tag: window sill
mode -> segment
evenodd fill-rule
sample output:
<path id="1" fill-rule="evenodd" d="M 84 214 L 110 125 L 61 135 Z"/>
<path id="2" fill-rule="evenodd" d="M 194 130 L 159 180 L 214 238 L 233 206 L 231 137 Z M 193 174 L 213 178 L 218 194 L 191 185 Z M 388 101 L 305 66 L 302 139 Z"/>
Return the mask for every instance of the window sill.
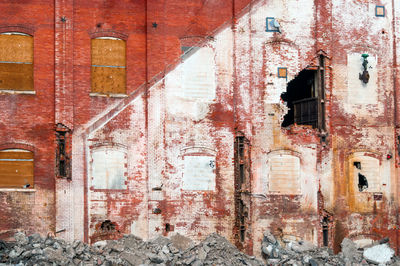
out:
<path id="1" fill-rule="evenodd" d="M 109 94 L 93 93 L 89 93 L 89 96 L 94 97 L 104 97 L 119 98 L 125 98 L 129 96 L 125 94 Z"/>
<path id="2" fill-rule="evenodd" d="M 12 90 L 8 90 L 0 89 L 0 95 L 3 94 L 20 94 L 35 95 L 36 93 L 36 91 L 24 91 Z"/>
<path id="3" fill-rule="evenodd" d="M 31 192 L 36 192 L 36 189 L 32 189 L 16 188 L 0 188 L 0 192 L 29 192 L 33 193 Z"/>

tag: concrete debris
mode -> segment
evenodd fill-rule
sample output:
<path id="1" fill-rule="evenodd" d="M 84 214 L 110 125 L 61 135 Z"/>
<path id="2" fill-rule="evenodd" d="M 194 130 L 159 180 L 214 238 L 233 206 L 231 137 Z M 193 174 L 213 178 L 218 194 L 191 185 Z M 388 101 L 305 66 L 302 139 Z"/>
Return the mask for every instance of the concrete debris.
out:
<path id="1" fill-rule="evenodd" d="M 363 255 L 366 260 L 371 262 L 375 264 L 385 264 L 389 263 L 395 252 L 386 243 L 384 244 L 376 245 L 372 247 L 368 248 L 364 250 Z"/>
<path id="2" fill-rule="evenodd" d="M 159 237 L 153 240 L 145 241 L 133 235 L 126 235 L 122 238 L 118 240 L 109 240 L 97 242 L 90 246 L 80 241 L 76 241 L 69 243 L 60 239 L 55 239 L 50 237 L 43 239 L 38 235 L 34 235 L 26 237 L 24 233 L 19 232 L 15 236 L 15 242 L 0 242 L 0 265 L 96 265 L 179 265 L 183 266 L 188 265 L 193 265 L 197 266 L 206 265 L 248 265 L 252 266 L 265 265 L 262 261 L 242 253 L 227 240 L 217 234 L 211 234 L 203 241 L 196 245 L 189 239 L 181 235 L 177 235 L 171 238 Z"/>
<path id="3" fill-rule="evenodd" d="M 261 248 L 262 253 L 267 265 L 309 265 L 313 266 L 332 265 L 347 265 L 351 266 L 372 265 L 400 265 L 400 258 L 394 256 L 394 251 L 388 245 L 388 239 L 377 241 L 368 248 L 357 248 L 357 246 L 351 239 L 344 238 L 341 244 L 342 251 L 338 254 L 334 255 L 332 250 L 326 247 L 319 248 L 313 245 L 312 243 L 294 238 L 283 237 L 282 239 L 277 239 L 269 232 L 265 232 Z"/>
<path id="4" fill-rule="evenodd" d="M 371 265 L 400 265 L 400 258 L 394 257 L 394 251 L 389 246 L 388 238 L 378 241 L 363 249 L 358 247 L 354 242 L 347 238 L 343 239 L 341 245 L 342 251 L 336 255 L 328 248 L 318 248 L 311 243 L 294 237 L 287 237 L 277 238 L 269 232 L 264 233 L 261 249 L 264 261 L 242 253 L 225 238 L 214 233 L 210 235 L 200 243 L 196 244 L 187 237 L 177 234 L 170 238 L 160 237 L 146 241 L 132 235 L 126 235 L 118 240 L 105 240 L 94 243 L 90 246 L 80 241 L 69 243 L 61 239 L 55 239 L 50 237 L 42 238 L 36 234 L 27 237 L 24 233 L 18 232 L 15 236 L 15 242 L 5 242 L 0 240 L 0 265 L 104 265 L 145 265 L 183 266 L 190 265 L 194 266 L 217 265 L 246 265 L 250 266 L 275 265 L 321 266 L 346 265 L 352 266 Z"/>

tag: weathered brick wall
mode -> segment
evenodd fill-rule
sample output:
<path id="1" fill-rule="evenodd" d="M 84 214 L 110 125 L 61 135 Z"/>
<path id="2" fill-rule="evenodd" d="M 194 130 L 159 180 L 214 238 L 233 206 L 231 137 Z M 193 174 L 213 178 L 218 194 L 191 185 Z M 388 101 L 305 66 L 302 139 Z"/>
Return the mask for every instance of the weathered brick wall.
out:
<path id="1" fill-rule="evenodd" d="M 54 163 L 55 159 L 54 126 L 54 11 L 53 2 L 34 0 L 36 1 L 1 1 L 0 8 L 2 15 L 0 19 L 0 28 L 1 32 L 15 31 L 32 34 L 34 39 L 34 86 L 35 94 L 14 94 L 0 93 L 0 149 L 15 148 L 26 149 L 34 152 L 35 167 L 34 172 L 34 191 L 24 192 L 1 191 L 0 199 L 2 203 L 0 209 L 0 237 L 7 237 L 17 229 L 24 229 L 31 233 L 36 232 L 44 234 L 54 232 L 55 224 L 54 191 Z"/>
<path id="2" fill-rule="evenodd" d="M 375 17 L 376 4 L 363 1 L 280 1 L 276 0 L 250 1 L 159 1 L 56 1 L 55 7 L 38 0 L 26 2 L 1 2 L 0 31 L 26 31 L 34 36 L 34 95 L 0 93 L 0 148 L 25 148 L 35 152 L 35 192 L 1 191 L 0 237 L 8 237 L 15 228 L 44 233 L 66 229 L 58 235 L 69 239 L 77 238 L 93 241 L 132 232 L 146 238 L 171 230 L 201 239 L 206 233 L 217 232 L 236 242 L 238 233 L 235 201 L 234 142 L 236 134 L 243 134 L 250 142 L 250 159 L 251 179 L 243 197 L 248 213 L 244 247 L 250 253 L 259 254 L 259 245 L 263 230 L 269 228 L 282 236 L 301 237 L 322 245 L 322 219 L 327 218 L 329 231 L 328 244 L 337 250 L 344 235 L 357 240 L 390 236 L 394 242 L 399 231 L 395 226 L 399 188 L 397 164 L 399 160 L 397 149 L 399 110 L 398 103 L 397 46 L 399 5 L 393 13 L 392 1 L 382 1 L 378 4 L 386 7 L 385 17 Z M 279 96 L 304 67 L 318 67 L 320 56 L 324 56 L 326 124 L 325 133 L 306 126 L 281 127 L 281 122 L 287 110 Z M 90 96 L 91 78 L 90 39 L 101 36 L 114 36 L 126 40 L 127 54 L 127 98 Z M 112 191 L 97 189 L 91 175 L 93 158 L 92 149 L 100 145 L 123 147 L 126 151 L 125 182 L 122 189 Z M 298 190 L 290 194 L 271 193 L 270 160 L 276 153 L 299 157 Z M 70 148 L 72 157 L 72 181 L 61 179 L 54 181 L 55 147 L 54 126 L 58 122 L 74 130 Z M 358 192 L 351 159 L 360 152 L 379 161 L 379 192 Z M 209 176 L 215 176 L 215 188 L 211 177 L 211 189 L 191 190 L 186 182 L 185 156 L 199 156 L 204 160 L 215 156 L 215 170 L 203 169 Z M 358 77 L 361 70 L 361 53 L 369 53 L 370 82 L 363 85 Z M 282 33 L 265 31 L 265 17 L 278 17 Z M 180 60 L 181 46 L 198 46 L 200 50 L 190 57 Z M 288 79 L 277 77 L 277 67 L 287 67 Z M 101 225 L 106 219 L 113 223 L 114 229 L 102 230 Z M 285 187 L 275 183 L 275 188 Z"/>

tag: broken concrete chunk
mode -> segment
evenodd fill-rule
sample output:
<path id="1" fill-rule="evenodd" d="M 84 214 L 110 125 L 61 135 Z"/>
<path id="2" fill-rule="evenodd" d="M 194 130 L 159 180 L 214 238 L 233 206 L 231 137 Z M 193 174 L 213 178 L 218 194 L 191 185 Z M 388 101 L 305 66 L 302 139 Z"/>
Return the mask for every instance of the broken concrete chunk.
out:
<path id="1" fill-rule="evenodd" d="M 129 264 L 134 265 L 138 265 L 144 263 L 144 254 L 138 254 L 134 252 L 129 251 L 125 251 L 120 254 L 120 258 L 128 262 Z"/>
<path id="2" fill-rule="evenodd" d="M 390 261 L 394 254 L 394 250 L 390 248 L 387 244 L 381 244 L 365 249 L 363 253 L 363 256 L 366 260 L 376 264 L 386 264 Z"/>
<path id="3" fill-rule="evenodd" d="M 9 253 L 9 257 L 12 258 L 16 258 L 20 256 L 24 250 L 21 248 L 17 246 L 15 246 L 13 250 Z"/>
<path id="4" fill-rule="evenodd" d="M 344 238 L 341 244 L 342 253 L 344 258 L 346 258 L 350 260 L 353 260 L 354 256 L 355 255 L 357 251 L 357 247 L 355 243 L 348 238 Z"/>
<path id="5" fill-rule="evenodd" d="M 118 252 L 122 252 L 124 249 L 124 245 L 121 243 L 117 241 L 110 241 L 107 243 L 107 247 L 108 247 L 112 250 Z"/>
<path id="6" fill-rule="evenodd" d="M 305 241 L 300 241 L 296 242 L 292 242 L 291 245 L 291 249 L 294 251 L 299 253 L 311 251 L 316 249 L 316 245 L 315 247 L 311 242 Z"/>
<path id="7" fill-rule="evenodd" d="M 161 257 L 156 254 L 152 253 L 146 253 L 147 259 L 148 257 L 151 262 L 159 264 L 159 263 L 163 263 L 164 261 Z"/>
<path id="8" fill-rule="evenodd" d="M 79 241 L 80 242 L 76 245 L 75 246 L 75 241 L 72 247 L 76 246 L 75 247 L 75 250 L 76 254 L 80 255 L 81 254 L 82 254 L 85 248 L 84 244 L 83 243 Z"/>
<path id="9" fill-rule="evenodd" d="M 272 244 L 276 244 L 276 242 L 277 242 L 275 237 L 272 235 L 270 231 L 265 231 L 263 235 L 263 242 L 268 242 Z"/>
<path id="10" fill-rule="evenodd" d="M 26 245 L 29 243 L 29 238 L 25 235 L 26 234 L 22 232 L 19 232 L 15 233 L 14 237 L 17 244 L 17 245 L 21 246 Z"/>
<path id="11" fill-rule="evenodd" d="M 184 236 L 178 233 L 174 235 L 170 239 L 174 247 L 175 247 L 182 251 L 187 249 L 193 246 L 194 244 L 194 243 L 191 239 Z"/>
<path id="12" fill-rule="evenodd" d="M 28 237 L 30 241 L 30 243 L 38 243 L 42 242 L 42 238 L 41 238 L 40 234 L 35 233 Z"/>
<path id="13" fill-rule="evenodd" d="M 93 246 L 99 247 L 103 247 L 107 245 L 107 241 L 103 240 L 104 241 L 98 241 L 93 244 Z"/>
<path id="14" fill-rule="evenodd" d="M 43 251 L 47 259 L 53 262 L 58 262 L 63 260 L 64 258 L 63 254 L 61 250 L 57 250 L 49 247 L 46 247 Z"/>

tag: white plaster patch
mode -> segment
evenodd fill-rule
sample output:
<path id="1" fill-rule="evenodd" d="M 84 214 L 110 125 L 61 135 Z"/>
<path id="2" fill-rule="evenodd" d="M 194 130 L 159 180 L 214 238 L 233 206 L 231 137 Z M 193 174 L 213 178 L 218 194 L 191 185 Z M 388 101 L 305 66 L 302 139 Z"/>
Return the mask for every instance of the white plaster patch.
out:
<path id="1" fill-rule="evenodd" d="M 266 54 L 266 63 L 265 67 L 266 71 L 266 96 L 265 103 L 280 103 L 280 95 L 287 90 L 286 89 L 288 81 L 294 78 L 298 74 L 299 70 L 299 53 L 297 49 L 293 47 L 286 43 L 272 43 L 265 46 Z M 278 67 L 287 68 L 287 78 L 278 78 Z"/>
<path id="2" fill-rule="evenodd" d="M 209 47 L 204 47 L 200 49 L 183 63 L 183 97 L 191 99 L 212 101 L 215 97 L 215 90 L 216 86 L 215 81 L 215 69 L 214 50 Z"/>
<path id="3" fill-rule="evenodd" d="M 285 154 L 274 155 L 274 156 L 270 158 L 268 162 L 270 167 L 269 178 L 269 192 L 275 192 L 285 194 L 300 194 L 300 185 L 299 181 L 300 177 L 300 159 L 296 156 Z"/>
<path id="4" fill-rule="evenodd" d="M 359 78 L 359 74 L 363 72 L 363 66 L 362 68 L 363 59 L 360 53 L 352 53 L 347 55 L 347 68 L 348 82 L 347 86 L 348 90 L 347 104 L 377 104 L 377 91 L 378 87 L 377 82 L 377 70 L 376 66 L 377 58 L 371 55 L 367 58 L 368 62 L 368 70 L 370 77 L 368 83 L 363 83 Z"/>
<path id="5" fill-rule="evenodd" d="M 92 181 L 92 187 L 96 189 L 126 189 L 125 178 L 126 166 L 126 159 L 125 152 L 111 147 L 104 147 L 93 150 L 91 154 L 92 156 L 91 173 Z"/>
<path id="6" fill-rule="evenodd" d="M 369 192 L 381 192 L 381 181 L 380 168 L 380 164 L 379 160 L 373 157 L 369 156 L 361 155 L 364 154 L 359 152 L 354 154 L 354 156 L 351 160 L 351 164 L 350 166 L 353 171 L 354 185 L 354 190 L 358 192 L 358 175 L 359 173 L 367 178 L 368 184 L 368 188 L 362 191 Z M 354 165 L 355 161 L 359 163 L 361 169 L 359 169 Z"/>
<path id="7" fill-rule="evenodd" d="M 185 156 L 184 159 L 183 190 L 210 190 L 215 191 L 215 156 Z"/>

